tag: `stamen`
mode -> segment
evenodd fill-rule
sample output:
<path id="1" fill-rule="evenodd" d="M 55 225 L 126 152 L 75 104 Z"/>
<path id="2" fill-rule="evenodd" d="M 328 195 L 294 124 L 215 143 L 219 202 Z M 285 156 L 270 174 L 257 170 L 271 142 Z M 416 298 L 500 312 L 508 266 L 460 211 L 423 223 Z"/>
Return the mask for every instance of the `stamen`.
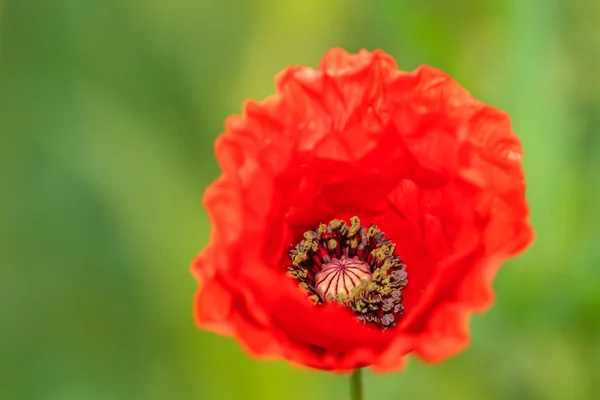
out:
<path id="1" fill-rule="evenodd" d="M 349 227 L 344 220 L 333 220 L 326 225 L 321 223 L 317 230 L 304 232 L 304 239 L 288 253 L 293 264 L 288 267 L 288 274 L 299 282 L 299 286 L 306 292 L 315 305 L 331 302 L 341 304 L 353 310 L 360 321 L 377 325 L 383 329 L 394 327 L 396 322 L 404 311 L 402 304 L 402 290 L 407 284 L 406 267 L 399 256 L 395 254 L 396 246 L 373 224 L 367 228 L 361 225 L 358 217 L 351 217 Z"/>

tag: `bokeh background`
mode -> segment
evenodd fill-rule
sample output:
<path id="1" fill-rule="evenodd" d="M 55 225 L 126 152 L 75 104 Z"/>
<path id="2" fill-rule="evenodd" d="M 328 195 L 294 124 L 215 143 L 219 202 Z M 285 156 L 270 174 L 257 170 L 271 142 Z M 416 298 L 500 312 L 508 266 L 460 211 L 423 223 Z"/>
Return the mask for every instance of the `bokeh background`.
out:
<path id="1" fill-rule="evenodd" d="M 395 56 L 402 68 L 410 71 L 423 62 L 447 71 L 479 98 L 509 112 L 524 144 L 529 198 L 538 239 L 530 251 L 503 267 L 496 282 L 498 301 L 492 311 L 472 319 L 472 344 L 470 349 L 440 365 L 428 366 L 412 359 L 405 371 L 384 376 L 367 373 L 367 399 L 594 399 L 600 390 L 600 9 L 597 0 L 458 0 L 284 0 L 0 0 L 0 400 L 339 399 L 348 398 L 346 378 L 290 366 L 284 362 L 255 362 L 232 340 L 195 329 L 191 309 L 195 284 L 187 265 L 208 240 L 209 225 L 199 201 L 206 185 L 219 174 L 211 146 L 227 115 L 240 112 L 244 98 L 262 99 L 274 90 L 273 75 L 289 64 L 316 65 L 327 48 L 340 45 L 350 51 L 381 48 Z"/>

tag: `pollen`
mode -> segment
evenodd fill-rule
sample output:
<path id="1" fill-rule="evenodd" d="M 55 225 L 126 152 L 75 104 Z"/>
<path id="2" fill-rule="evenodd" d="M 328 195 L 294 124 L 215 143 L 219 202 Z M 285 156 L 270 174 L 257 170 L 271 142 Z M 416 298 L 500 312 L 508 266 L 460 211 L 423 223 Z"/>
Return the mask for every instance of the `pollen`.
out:
<path id="1" fill-rule="evenodd" d="M 402 290 L 407 284 L 406 266 L 400 256 L 396 254 L 396 245 L 372 223 L 369 227 L 362 226 L 358 217 L 351 217 L 349 226 L 344 220 L 336 219 L 326 224 L 320 224 L 316 230 L 305 231 L 303 238 L 289 253 L 291 263 L 288 267 L 288 276 L 298 281 L 299 286 L 316 307 L 327 302 L 341 305 L 350 309 L 361 322 L 372 324 L 382 329 L 393 328 L 404 312 L 402 301 Z"/>

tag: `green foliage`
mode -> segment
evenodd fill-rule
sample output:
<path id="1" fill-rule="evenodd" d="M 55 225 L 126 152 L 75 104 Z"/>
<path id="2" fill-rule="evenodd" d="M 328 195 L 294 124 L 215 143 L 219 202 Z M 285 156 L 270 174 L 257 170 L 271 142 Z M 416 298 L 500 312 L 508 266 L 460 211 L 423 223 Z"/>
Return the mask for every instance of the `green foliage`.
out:
<path id="1" fill-rule="evenodd" d="M 199 202 L 204 187 L 219 174 L 211 146 L 227 115 L 239 112 L 243 98 L 262 98 L 273 91 L 272 76 L 289 64 L 315 65 L 327 48 L 340 45 L 350 50 L 382 48 L 396 57 L 405 70 L 426 62 L 447 71 L 479 98 L 508 111 L 525 147 L 529 197 L 538 240 L 530 251 L 501 270 L 497 282 L 498 301 L 493 310 L 472 320 L 473 343 L 468 351 L 435 367 L 412 361 L 405 371 L 390 375 L 366 374 L 367 399 L 592 399 L 600 390 L 600 247 L 600 178 L 600 82 L 596 72 L 600 59 L 600 3 L 592 0 L 557 1 L 498 1 L 299 0 L 173 0 L 0 0 L 0 321 L 0 398 L 9 400 L 154 399 L 347 399 L 347 378 L 292 367 L 284 362 L 254 362 L 234 341 L 195 329 L 191 309 L 195 284 L 187 266 L 208 239 L 208 220 Z"/>

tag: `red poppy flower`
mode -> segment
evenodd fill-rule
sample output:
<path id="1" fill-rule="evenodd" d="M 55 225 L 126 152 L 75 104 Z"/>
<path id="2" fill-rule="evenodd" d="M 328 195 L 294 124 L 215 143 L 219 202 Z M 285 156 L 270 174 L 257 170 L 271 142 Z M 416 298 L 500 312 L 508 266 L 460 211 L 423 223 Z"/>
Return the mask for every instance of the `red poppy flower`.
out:
<path id="1" fill-rule="evenodd" d="M 424 66 L 411 73 L 399 71 L 393 58 L 380 51 L 352 55 L 335 48 L 326 54 L 317 69 L 290 67 L 277 76 L 277 94 L 260 103 L 246 102 L 243 115 L 228 118 L 225 133 L 216 140 L 216 155 L 224 173 L 207 189 L 203 201 L 212 222 L 211 242 L 199 255 L 191 267 L 200 284 L 195 310 L 199 326 L 238 339 L 251 354 L 263 357 L 283 357 L 293 362 L 325 370 L 348 370 L 369 365 L 380 371 L 400 368 L 405 355 L 412 352 L 426 361 L 437 362 L 465 348 L 468 341 L 468 317 L 474 312 L 486 309 L 493 302 L 492 280 L 502 262 L 524 249 L 532 240 L 521 160 L 523 151 L 506 114 L 478 101 L 443 72 Z"/>

